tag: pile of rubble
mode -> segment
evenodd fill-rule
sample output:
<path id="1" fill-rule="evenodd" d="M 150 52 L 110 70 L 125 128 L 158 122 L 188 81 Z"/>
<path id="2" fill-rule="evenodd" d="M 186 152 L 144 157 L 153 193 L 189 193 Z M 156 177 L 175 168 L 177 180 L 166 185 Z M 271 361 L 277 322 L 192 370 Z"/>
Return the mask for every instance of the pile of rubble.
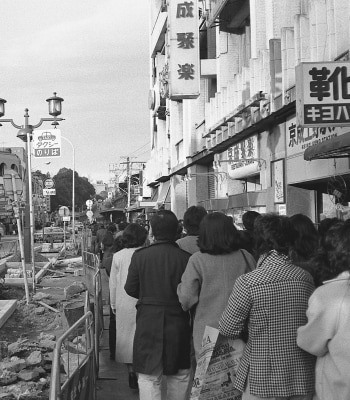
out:
<path id="1" fill-rule="evenodd" d="M 6 342 L 0 342 L 0 400 L 49 400 L 50 377 L 52 368 L 53 353 L 56 343 L 56 339 L 53 335 L 41 333 L 39 337 L 38 341 L 20 340 L 10 344 Z M 86 356 L 85 337 L 83 335 L 75 338 L 72 342 L 67 342 L 62 350 L 60 375 L 62 384 L 84 360 Z"/>
<path id="2" fill-rule="evenodd" d="M 30 339 L 21 337 L 15 342 L 11 343 L 9 339 L 0 341 L 0 400 L 48 400 L 53 357 L 57 337 L 51 333 L 38 332 L 37 337 Z M 64 343 L 61 350 L 60 371 L 61 385 L 86 358 L 85 334 L 76 331 Z M 31 297 L 34 304 L 22 305 L 22 309 L 27 309 L 28 317 L 37 318 L 44 313 L 55 311 L 54 315 L 64 317 L 61 301 L 57 302 L 51 295 L 40 292 Z M 74 282 L 63 290 L 65 301 L 76 300 L 80 293 L 87 289 L 82 282 Z M 52 307 L 57 305 L 58 309 Z M 25 335 L 26 331 L 21 333 Z"/>

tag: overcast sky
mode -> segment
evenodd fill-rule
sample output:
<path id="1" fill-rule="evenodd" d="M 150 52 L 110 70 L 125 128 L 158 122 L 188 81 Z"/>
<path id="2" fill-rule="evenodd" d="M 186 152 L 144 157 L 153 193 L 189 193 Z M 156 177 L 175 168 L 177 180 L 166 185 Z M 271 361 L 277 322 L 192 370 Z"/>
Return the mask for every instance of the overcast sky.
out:
<path id="1" fill-rule="evenodd" d="M 109 180 L 109 163 L 117 163 L 122 156 L 139 157 L 132 160 L 148 160 L 150 141 L 148 111 L 149 65 L 148 0 L 142 0 L 26 0 L 0 0 L 0 38 L 1 42 L 0 61 L 0 97 L 7 100 L 5 118 L 13 118 L 17 125 L 24 124 L 24 109 L 29 108 L 30 123 L 34 125 L 43 117 L 49 117 L 46 99 L 55 93 L 64 99 L 62 116 L 65 120 L 60 125 L 61 133 L 73 143 L 76 155 L 75 160 L 76 170 L 80 175 L 91 178 Z M 55 173 L 62 167 L 72 168 L 72 150 L 69 144 L 62 140 L 62 157 L 53 159 L 49 166 L 43 163 L 51 160 L 32 158 L 33 169 Z M 22 146 L 23 142 L 16 137 L 17 130 L 5 122 L 0 129 L 0 147 Z M 38 129 L 52 128 L 49 122 Z"/>

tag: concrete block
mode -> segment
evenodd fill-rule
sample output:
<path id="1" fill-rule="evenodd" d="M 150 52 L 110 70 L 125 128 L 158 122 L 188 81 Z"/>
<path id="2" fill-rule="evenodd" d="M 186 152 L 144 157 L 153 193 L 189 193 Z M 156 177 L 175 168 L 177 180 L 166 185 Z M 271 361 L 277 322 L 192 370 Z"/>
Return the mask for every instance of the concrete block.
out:
<path id="1" fill-rule="evenodd" d="M 17 300 L 0 300 L 0 328 L 2 327 L 7 320 L 13 313 L 16 309 L 17 305 Z"/>

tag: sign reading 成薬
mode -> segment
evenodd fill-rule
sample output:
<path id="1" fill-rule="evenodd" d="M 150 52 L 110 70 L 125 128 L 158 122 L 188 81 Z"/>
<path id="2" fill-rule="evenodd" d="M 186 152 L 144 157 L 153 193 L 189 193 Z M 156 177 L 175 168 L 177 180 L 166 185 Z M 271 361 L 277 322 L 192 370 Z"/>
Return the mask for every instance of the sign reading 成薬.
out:
<path id="1" fill-rule="evenodd" d="M 168 53 L 169 73 L 169 97 L 173 100 L 190 99 L 197 98 L 200 93 L 199 36 L 198 1 L 194 0 L 187 1 L 185 0 L 168 0 L 168 39 L 169 49 Z"/>
<path id="2" fill-rule="evenodd" d="M 296 68 L 296 103 L 297 125 L 303 127 L 319 127 L 342 126 L 350 126 L 350 62 L 346 61 L 340 62 L 309 62 L 299 64 Z"/>

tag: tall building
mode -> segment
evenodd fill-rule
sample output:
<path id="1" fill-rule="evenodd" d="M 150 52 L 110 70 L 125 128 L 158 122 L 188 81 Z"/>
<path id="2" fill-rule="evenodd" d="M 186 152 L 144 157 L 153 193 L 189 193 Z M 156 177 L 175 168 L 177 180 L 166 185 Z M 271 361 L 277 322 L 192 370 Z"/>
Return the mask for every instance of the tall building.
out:
<path id="1" fill-rule="evenodd" d="M 190 0 L 150 0 L 150 96 L 151 156 L 144 171 L 145 183 L 157 196 L 159 206 L 169 197 L 168 206 L 181 218 L 187 207 L 196 204 L 204 205 L 208 211 L 218 210 L 233 216 L 238 225 L 243 211 L 275 212 L 290 215 L 303 212 L 316 222 L 327 216 L 349 217 L 350 187 L 349 149 L 350 145 L 350 86 L 349 50 L 350 46 L 350 4 L 348 0 Z"/>

